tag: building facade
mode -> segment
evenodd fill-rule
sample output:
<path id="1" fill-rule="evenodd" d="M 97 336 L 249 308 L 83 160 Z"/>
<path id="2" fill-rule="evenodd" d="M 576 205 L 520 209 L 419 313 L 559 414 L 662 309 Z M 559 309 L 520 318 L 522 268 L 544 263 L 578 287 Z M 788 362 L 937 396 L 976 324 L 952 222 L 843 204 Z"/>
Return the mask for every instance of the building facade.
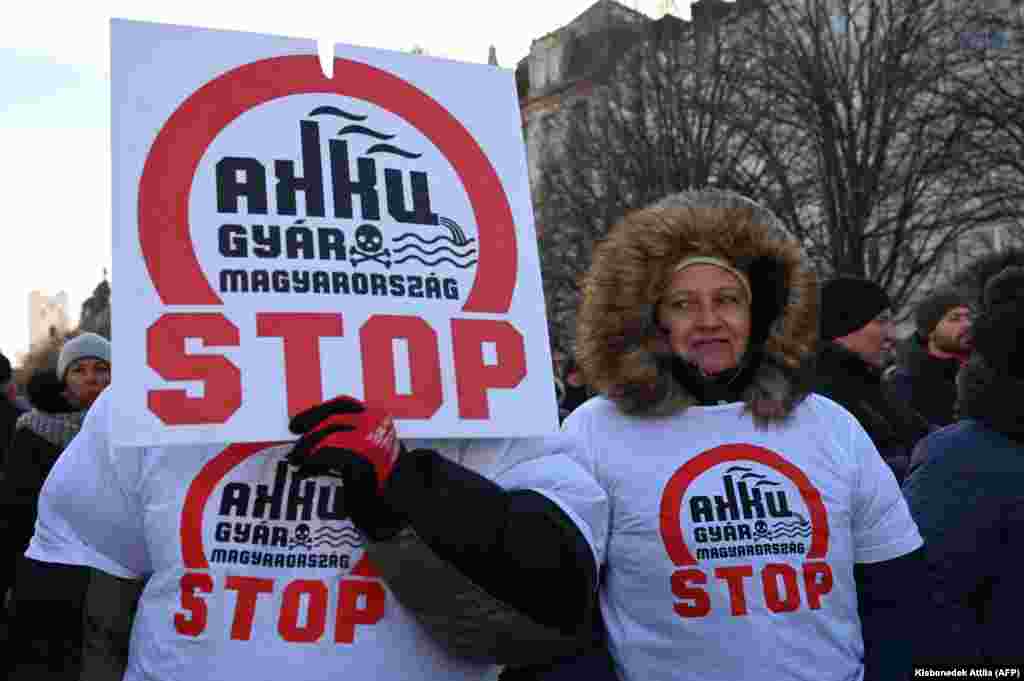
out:
<path id="1" fill-rule="evenodd" d="M 63 337 L 71 330 L 69 317 L 67 313 L 68 299 L 67 293 L 62 291 L 53 296 L 49 296 L 39 291 L 32 291 L 29 295 L 29 334 L 30 348 L 36 348 L 55 337 Z"/>

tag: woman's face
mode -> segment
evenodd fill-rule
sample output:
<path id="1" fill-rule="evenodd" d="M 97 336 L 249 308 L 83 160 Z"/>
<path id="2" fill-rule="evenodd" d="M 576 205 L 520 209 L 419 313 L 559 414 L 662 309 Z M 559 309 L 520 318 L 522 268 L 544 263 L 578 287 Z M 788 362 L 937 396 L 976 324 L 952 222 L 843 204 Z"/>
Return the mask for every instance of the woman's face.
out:
<path id="1" fill-rule="evenodd" d="M 67 387 L 67 396 L 78 408 L 87 408 L 93 403 L 105 387 L 109 386 L 111 379 L 111 371 L 109 363 L 103 360 L 94 358 L 83 358 L 74 362 L 67 370 L 65 376 L 65 383 Z"/>
<path id="2" fill-rule="evenodd" d="M 676 355 L 695 364 L 707 375 L 713 375 L 737 366 L 747 347 L 751 329 L 751 302 L 742 283 L 731 272 L 709 264 L 696 264 L 674 273 L 658 306 L 658 322 L 668 334 L 670 346 Z"/>

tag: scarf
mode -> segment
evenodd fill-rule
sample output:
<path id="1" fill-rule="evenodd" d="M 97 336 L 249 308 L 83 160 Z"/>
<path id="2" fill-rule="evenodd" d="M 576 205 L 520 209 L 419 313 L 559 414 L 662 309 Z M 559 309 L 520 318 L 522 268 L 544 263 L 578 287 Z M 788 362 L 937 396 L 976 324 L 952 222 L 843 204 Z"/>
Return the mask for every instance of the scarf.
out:
<path id="1" fill-rule="evenodd" d="M 81 428 L 82 423 L 87 412 L 85 410 L 76 412 L 53 414 L 34 409 L 18 418 L 16 429 L 26 428 L 40 437 L 62 450 L 67 446 Z"/>

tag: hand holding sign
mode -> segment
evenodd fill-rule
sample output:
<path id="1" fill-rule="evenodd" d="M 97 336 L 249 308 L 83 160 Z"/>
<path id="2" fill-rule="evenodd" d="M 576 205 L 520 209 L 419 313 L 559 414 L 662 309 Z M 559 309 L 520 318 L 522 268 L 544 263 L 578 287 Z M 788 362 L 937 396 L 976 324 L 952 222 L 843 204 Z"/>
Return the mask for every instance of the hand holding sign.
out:
<path id="1" fill-rule="evenodd" d="M 360 400 L 347 396 L 340 396 L 305 411 L 292 418 L 289 425 L 291 432 L 302 436 L 289 456 L 289 462 L 298 466 L 300 478 L 329 473 L 343 478 L 353 455 L 372 465 L 376 474 L 378 489 L 382 490 L 397 460 L 401 448 L 391 416 L 382 410 L 367 408 Z"/>
<path id="2" fill-rule="evenodd" d="M 398 439 L 392 417 L 386 411 L 368 407 L 356 398 L 340 396 L 294 416 L 289 425 L 291 432 L 301 436 L 288 457 L 289 464 L 298 466 L 297 477 L 324 475 L 340 477 L 343 481 L 347 509 L 357 527 L 375 537 L 402 528 L 408 522 L 404 515 L 388 502 L 386 492 L 390 478 L 405 450 Z"/>

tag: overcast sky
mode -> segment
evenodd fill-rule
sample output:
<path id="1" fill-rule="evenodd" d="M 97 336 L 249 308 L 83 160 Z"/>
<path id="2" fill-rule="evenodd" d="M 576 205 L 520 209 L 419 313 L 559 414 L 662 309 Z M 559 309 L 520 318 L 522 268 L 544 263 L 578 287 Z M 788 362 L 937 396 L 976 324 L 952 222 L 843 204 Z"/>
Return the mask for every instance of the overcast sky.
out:
<path id="1" fill-rule="evenodd" d="M 80 305 L 111 266 L 109 54 L 109 21 L 112 17 L 319 39 L 323 48 L 336 42 L 398 50 L 421 46 L 433 55 L 471 62 L 485 62 L 491 45 L 496 47 L 500 66 L 511 68 L 528 53 L 531 41 L 565 24 L 591 5 L 594 0 L 527 0 L 475 2 L 460 0 L 354 2 L 350 0 L 275 3 L 229 0 L 79 0 L 74 1 L 9 3 L 0 26 L 0 72 L 4 78 L 0 96 L 0 192 L 5 210 L 3 261 L 0 271 L 0 349 L 12 359 L 28 347 L 28 294 L 35 289 L 50 295 L 67 291 L 72 321 L 76 321 Z M 625 0 L 624 4 L 654 15 L 662 4 L 656 0 Z M 688 1 L 676 1 L 677 14 L 688 17 Z"/>

